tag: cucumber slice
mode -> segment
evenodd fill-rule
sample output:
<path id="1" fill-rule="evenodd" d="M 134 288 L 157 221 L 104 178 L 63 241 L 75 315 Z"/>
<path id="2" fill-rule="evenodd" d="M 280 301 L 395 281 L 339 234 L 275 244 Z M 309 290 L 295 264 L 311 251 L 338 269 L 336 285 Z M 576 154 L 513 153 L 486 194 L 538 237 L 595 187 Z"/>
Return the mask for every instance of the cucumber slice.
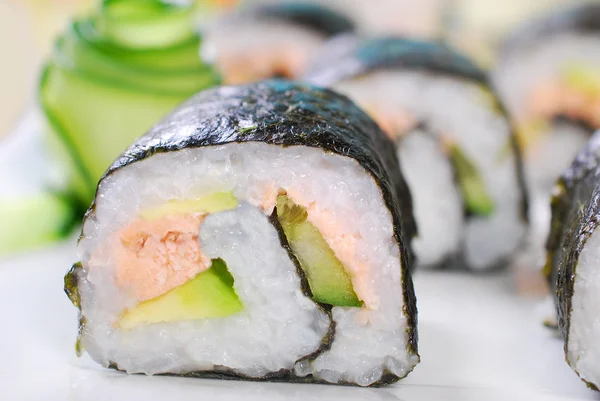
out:
<path id="1" fill-rule="evenodd" d="M 307 280 L 315 301 L 336 306 L 361 307 L 362 303 L 354 292 L 351 280 L 343 266 L 318 230 L 307 220 L 307 213 L 305 209 L 295 204 L 287 196 L 281 195 L 277 197 L 277 216 L 292 251 L 298 260 Z"/>
<path id="2" fill-rule="evenodd" d="M 73 173 L 68 173 L 74 182 L 69 185 L 68 192 L 76 194 L 87 204 L 92 198 L 98 180 L 113 160 L 136 138 L 143 134 L 179 103 L 201 90 L 219 83 L 219 76 L 212 68 L 201 61 L 198 54 L 200 38 L 193 30 L 193 7 L 157 0 L 105 0 L 96 14 L 88 19 L 74 22 L 66 35 L 57 40 L 52 60 L 44 71 L 40 84 L 40 100 L 50 126 L 53 139 L 60 138 L 62 145 L 54 140 L 54 145 L 64 157 L 67 150 L 70 155 L 64 164 L 73 168 Z"/>
<path id="3" fill-rule="evenodd" d="M 457 144 L 450 144 L 449 149 L 450 158 L 454 168 L 457 179 L 467 211 L 477 215 L 488 216 L 494 212 L 494 203 L 487 193 L 484 183 L 475 165 L 460 148 Z"/>
<path id="4" fill-rule="evenodd" d="M 141 69 L 112 58 L 79 40 L 74 36 L 67 36 L 58 40 L 55 50 L 55 63 L 59 66 L 72 69 L 107 80 L 113 81 L 115 85 L 123 85 L 131 87 L 135 87 L 139 90 L 153 93 L 157 92 L 178 95 L 182 97 L 189 97 L 197 91 L 211 85 L 216 81 L 218 75 L 209 67 L 198 64 L 198 68 L 184 71 L 177 71 L 173 73 Z"/>
<path id="5" fill-rule="evenodd" d="M 234 280 L 227 268 L 225 262 L 220 259 L 214 259 L 209 269 L 200 273 L 184 284 L 156 298 L 142 302 L 135 307 L 126 311 L 120 320 L 119 326 L 124 329 L 130 329 L 140 324 L 148 324 L 166 322 L 226 317 L 241 311 L 243 306 L 233 288 Z"/>
<path id="6" fill-rule="evenodd" d="M 64 136 L 59 133 L 60 129 L 53 118 L 47 112 L 47 119 L 49 124 L 45 128 L 45 133 L 44 140 L 47 153 L 51 158 L 54 164 L 59 170 L 55 175 L 54 180 L 50 179 L 49 187 L 54 188 L 60 188 L 61 193 L 63 193 L 74 201 L 74 206 L 84 213 L 89 204 L 82 202 L 83 199 L 89 199 L 94 196 L 95 186 L 91 184 L 91 179 L 84 173 L 87 171 L 83 166 L 82 161 L 77 159 L 75 154 L 64 140 Z"/>
<path id="7" fill-rule="evenodd" d="M 120 47 L 119 45 L 107 40 L 96 31 L 93 23 L 87 19 L 82 21 L 75 21 L 72 25 L 70 35 L 77 36 L 78 40 L 115 59 L 141 69 L 149 69 L 164 72 L 179 72 L 197 68 L 204 65 L 199 61 L 198 51 L 201 41 L 199 37 L 194 37 L 187 41 L 178 45 L 164 48 L 138 50 Z"/>
<path id="8" fill-rule="evenodd" d="M 99 32 L 109 40 L 119 44 L 123 47 L 128 47 L 134 49 L 149 49 L 173 46 L 184 42 L 195 36 L 190 20 L 193 15 L 193 7 L 180 5 L 157 0 L 111 0 L 104 1 L 100 12 L 95 19 L 95 24 Z"/>
<path id="9" fill-rule="evenodd" d="M 56 195 L 49 193 L 41 193 L 34 196 L 7 198 L 0 199 L 0 227 L 0 254 L 24 251 L 65 237 L 70 231 L 74 224 L 74 211 L 66 200 Z"/>
<path id="10" fill-rule="evenodd" d="M 41 88 L 41 96 L 43 105 L 54 117 L 61 128 L 66 141 L 72 146 L 72 152 L 78 155 L 84 168 L 92 182 L 96 183 L 109 165 L 133 140 L 151 128 L 153 124 L 165 115 L 183 99 L 179 96 L 165 94 L 152 96 L 142 92 L 132 91 L 127 86 L 120 87 L 112 86 L 110 82 L 104 81 L 63 69 L 50 65 Z"/>

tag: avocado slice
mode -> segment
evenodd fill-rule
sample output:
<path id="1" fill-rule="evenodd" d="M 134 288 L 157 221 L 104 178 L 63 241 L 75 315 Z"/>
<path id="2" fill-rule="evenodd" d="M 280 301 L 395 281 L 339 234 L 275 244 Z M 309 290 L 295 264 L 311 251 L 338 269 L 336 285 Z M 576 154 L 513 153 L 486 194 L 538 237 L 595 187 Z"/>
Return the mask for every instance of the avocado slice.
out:
<path id="1" fill-rule="evenodd" d="M 160 206 L 140 212 L 140 217 L 145 220 L 154 220 L 169 215 L 175 215 L 193 213 L 213 213 L 221 211 L 233 209 L 237 207 L 238 203 L 232 192 L 216 192 L 198 199 L 190 200 L 170 200 L 166 203 Z"/>
<path id="2" fill-rule="evenodd" d="M 234 279 L 229 272 L 224 261 L 220 259 L 213 259 L 210 268 L 198 274 L 189 281 L 156 298 L 142 302 L 133 308 L 127 310 L 120 319 L 119 326 L 124 329 L 130 329 L 140 324 L 146 324 L 187 320 L 194 320 L 210 318 L 222 318 L 236 313 L 242 310 L 243 306 L 233 288 Z"/>
<path id="3" fill-rule="evenodd" d="M 571 64 L 562 69 L 562 78 L 565 85 L 574 90 L 591 97 L 595 97 L 600 95 L 600 80 L 597 69 L 581 64 Z"/>
<path id="4" fill-rule="evenodd" d="M 292 251 L 298 260 L 302 269 L 306 276 L 315 301 L 336 306 L 361 307 L 362 303 L 358 298 L 353 289 L 352 283 L 342 264 L 338 259 L 321 234 L 307 219 L 307 211 L 302 207 L 295 204 L 286 195 L 281 195 L 277 197 L 277 216 Z"/>
<path id="5" fill-rule="evenodd" d="M 494 208 L 493 200 L 488 195 L 483 181 L 475 165 L 461 149 L 457 144 L 449 144 L 449 156 L 454 168 L 457 179 L 467 211 L 477 215 L 488 216 L 493 212 Z"/>

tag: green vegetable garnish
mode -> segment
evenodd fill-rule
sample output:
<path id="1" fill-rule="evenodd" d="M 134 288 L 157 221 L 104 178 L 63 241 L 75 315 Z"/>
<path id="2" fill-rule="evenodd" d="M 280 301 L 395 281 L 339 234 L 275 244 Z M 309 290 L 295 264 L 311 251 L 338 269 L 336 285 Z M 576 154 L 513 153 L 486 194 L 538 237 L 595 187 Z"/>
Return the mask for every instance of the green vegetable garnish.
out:
<path id="1" fill-rule="evenodd" d="M 74 21 L 68 31 L 57 40 L 51 59 L 44 69 L 40 85 L 40 101 L 47 120 L 53 147 L 70 170 L 70 187 L 64 190 L 79 197 L 86 205 L 91 201 L 97 181 L 112 162 L 133 140 L 143 134 L 179 103 L 201 90 L 219 83 L 219 77 L 213 69 L 201 61 L 198 54 L 201 38 L 193 29 L 194 7 L 158 0 L 104 0 L 96 13 L 83 20 Z"/>
<path id="2" fill-rule="evenodd" d="M 354 292 L 351 280 L 341 263 L 318 230 L 307 219 L 307 211 L 302 207 L 295 204 L 286 196 L 280 195 L 277 199 L 277 216 L 292 251 L 298 260 L 307 280 L 315 301 L 336 306 L 361 307 L 362 303 Z"/>
<path id="3" fill-rule="evenodd" d="M 493 200 L 488 195 L 483 181 L 475 165 L 461 149 L 457 144 L 449 144 L 449 155 L 455 171 L 458 182 L 466 208 L 470 212 L 477 215 L 488 216 L 493 212 L 494 208 Z"/>

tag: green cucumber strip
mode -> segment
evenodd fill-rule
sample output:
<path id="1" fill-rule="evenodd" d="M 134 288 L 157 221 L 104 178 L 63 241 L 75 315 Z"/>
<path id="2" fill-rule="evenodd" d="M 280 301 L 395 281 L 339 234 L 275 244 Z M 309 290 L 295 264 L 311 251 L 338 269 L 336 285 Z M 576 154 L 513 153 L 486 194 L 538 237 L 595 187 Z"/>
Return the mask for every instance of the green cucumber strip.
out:
<path id="1" fill-rule="evenodd" d="M 66 184 L 64 190 L 78 198 L 81 202 L 86 203 L 93 198 L 95 190 L 95 184 L 80 154 L 76 151 L 75 146 L 59 120 L 54 114 L 51 105 L 47 104 L 45 91 L 47 87 L 48 78 L 52 69 L 51 65 L 46 65 L 41 75 L 39 93 L 39 102 L 44 114 L 46 121 L 46 140 L 51 154 L 54 158 L 54 162 L 62 162 L 69 177 L 65 177 Z"/>
<path id="2" fill-rule="evenodd" d="M 75 156 L 92 183 L 96 183 L 104 172 L 119 154 L 124 151 L 133 140 L 147 131 L 182 100 L 180 96 L 151 94 L 129 90 L 125 87 L 112 87 L 102 80 L 94 80 L 88 77 L 50 65 L 41 86 L 41 98 L 45 108 L 61 128 L 59 133 L 63 135 L 65 143 L 69 144 Z"/>
<path id="3" fill-rule="evenodd" d="M 225 262 L 220 259 L 214 259 L 209 269 L 200 273 L 187 282 L 156 298 L 142 302 L 125 312 L 119 322 L 119 327 L 126 329 L 131 329 L 138 325 L 176 321 L 194 320 L 226 317 L 237 313 L 244 308 L 233 288 L 234 279 L 227 269 Z"/>
<path id="4" fill-rule="evenodd" d="M 141 90 L 152 92 L 159 92 L 181 94 L 182 98 L 188 97 L 200 90 L 212 85 L 217 80 L 214 72 L 210 68 L 203 66 L 198 62 L 199 68 L 180 73 L 165 73 L 157 71 L 149 71 L 141 70 L 120 62 L 116 59 L 111 58 L 89 46 L 71 37 L 64 37 L 58 41 L 55 50 L 55 60 L 59 66 L 66 65 L 78 71 L 112 81 L 117 85 L 137 86 Z"/>
<path id="5" fill-rule="evenodd" d="M 74 212 L 71 206 L 65 199 L 50 193 L 41 193 L 35 196 L 8 198 L 0 199 L 0 219 L 2 227 L 0 231 L 0 254 L 4 254 L 28 250 L 65 237 L 70 231 L 74 224 Z"/>
<path id="6" fill-rule="evenodd" d="M 283 194 L 277 197 L 277 216 L 292 252 L 296 257 L 306 277 L 315 301 L 336 306 L 361 307 L 362 303 L 354 292 L 351 280 L 341 263 L 318 230 L 307 219 L 307 213 L 305 209 L 295 204 Z"/>
<path id="7" fill-rule="evenodd" d="M 45 129 L 44 141 L 47 152 L 51 157 L 53 163 L 60 165 L 62 181 L 58 183 L 54 182 L 50 183 L 51 187 L 71 198 L 79 201 L 78 208 L 84 212 L 88 205 L 87 202 L 83 203 L 84 199 L 92 199 L 95 190 L 95 186 L 90 184 L 90 180 L 85 173 L 85 169 L 79 162 L 69 146 L 64 140 L 64 135 L 58 132 L 59 128 L 53 121 L 51 116 L 46 113 L 47 123 Z"/>
<path id="8" fill-rule="evenodd" d="M 138 50 L 120 47 L 117 43 L 112 42 L 103 37 L 96 31 L 93 23 L 87 19 L 80 21 L 76 21 L 72 24 L 71 31 L 68 35 L 73 35 L 86 44 L 93 47 L 111 57 L 140 68 L 149 69 L 155 69 L 161 71 L 184 72 L 189 69 L 196 69 L 199 65 L 203 65 L 198 56 L 198 50 L 200 46 L 200 38 L 194 37 L 183 43 L 166 48 L 156 49 L 148 49 Z"/>
<path id="9" fill-rule="evenodd" d="M 167 47 L 182 43 L 195 36 L 192 25 L 193 7 L 178 6 L 174 4 L 156 0 L 115 0 L 104 2 L 100 11 L 95 19 L 95 24 L 99 32 L 108 39 L 125 47 L 136 49 L 146 49 Z"/>
<path id="10" fill-rule="evenodd" d="M 494 203 L 487 193 L 484 182 L 479 173 L 476 166 L 460 148 L 456 143 L 449 146 L 449 155 L 455 171 L 457 179 L 467 211 L 477 215 L 488 216 L 494 211 Z"/>

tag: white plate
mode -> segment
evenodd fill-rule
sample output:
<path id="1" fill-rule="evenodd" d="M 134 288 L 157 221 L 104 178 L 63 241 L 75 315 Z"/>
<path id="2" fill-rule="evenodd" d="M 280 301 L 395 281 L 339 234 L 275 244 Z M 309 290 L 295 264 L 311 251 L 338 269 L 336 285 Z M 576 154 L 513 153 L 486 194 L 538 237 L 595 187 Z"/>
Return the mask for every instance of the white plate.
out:
<path id="1" fill-rule="evenodd" d="M 74 356 L 77 313 L 62 291 L 64 273 L 76 259 L 72 240 L 57 247 L 6 260 L 0 260 L 0 400 L 136 401 L 173 400 L 249 400 L 266 401 L 286 399 L 303 401 L 317 398 L 321 401 L 384 400 L 575 400 L 600 398 L 583 384 L 564 362 L 562 342 L 541 324 L 541 316 L 536 302 L 520 299 L 511 293 L 508 279 L 505 274 L 478 276 L 444 272 L 420 272 L 415 280 L 419 312 L 419 349 L 422 361 L 405 380 L 383 389 L 366 389 L 320 385 L 238 382 L 167 377 L 130 376 L 98 367 L 87 356 L 79 359 Z"/>

